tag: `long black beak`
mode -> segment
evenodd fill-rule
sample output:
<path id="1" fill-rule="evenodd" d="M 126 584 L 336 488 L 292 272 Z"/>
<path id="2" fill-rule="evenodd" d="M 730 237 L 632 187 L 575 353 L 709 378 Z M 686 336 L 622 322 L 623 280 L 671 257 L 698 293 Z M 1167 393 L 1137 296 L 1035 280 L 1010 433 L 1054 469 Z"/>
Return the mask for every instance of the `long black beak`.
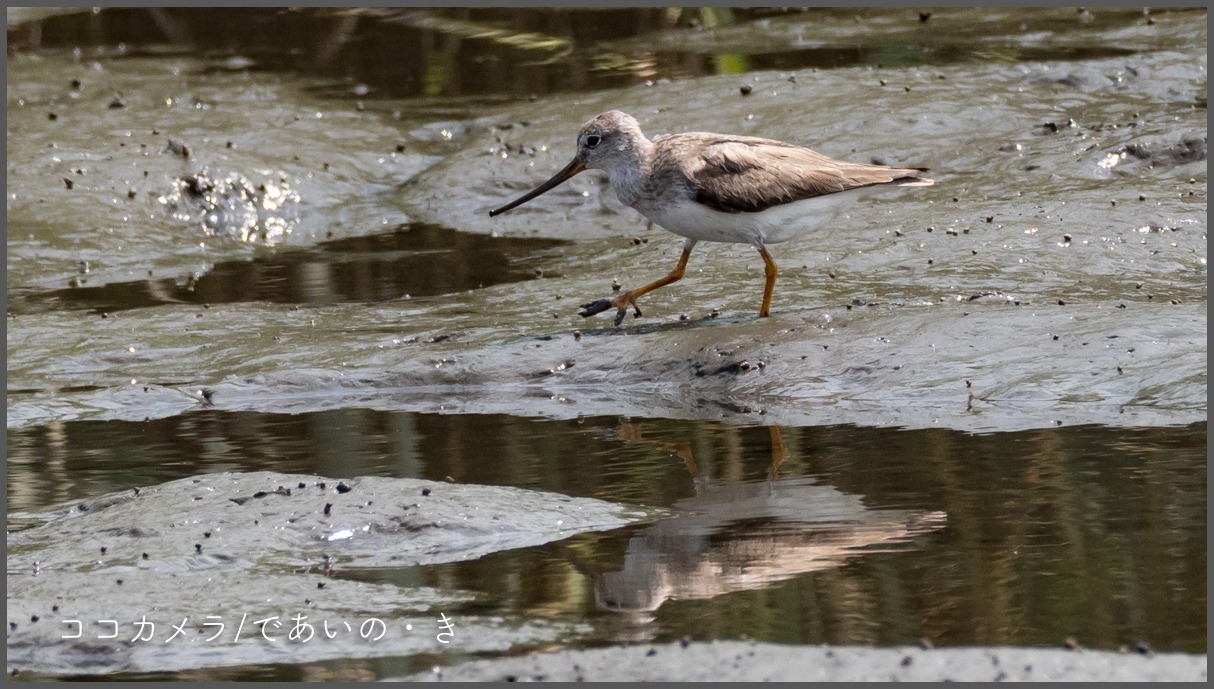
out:
<path id="1" fill-rule="evenodd" d="M 550 179 L 521 197 L 497 209 L 490 211 L 490 217 L 504 213 L 550 190 L 586 169 L 584 161 L 575 157 L 568 165 Z"/>

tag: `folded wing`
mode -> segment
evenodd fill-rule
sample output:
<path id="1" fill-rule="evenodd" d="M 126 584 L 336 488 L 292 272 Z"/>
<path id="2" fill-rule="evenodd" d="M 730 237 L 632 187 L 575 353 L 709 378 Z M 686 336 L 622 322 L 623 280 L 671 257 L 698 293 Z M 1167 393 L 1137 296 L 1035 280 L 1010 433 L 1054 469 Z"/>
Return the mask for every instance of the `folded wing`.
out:
<path id="1" fill-rule="evenodd" d="M 698 155 L 681 156 L 681 169 L 693 187 L 696 201 L 719 211 L 728 213 L 759 212 L 774 206 L 863 187 L 882 185 L 928 186 L 933 182 L 920 176 L 924 168 L 895 168 L 835 160 L 811 150 L 772 140 L 751 137 L 697 136 L 698 141 L 689 140 L 681 143 L 685 154 L 689 149 L 698 150 Z"/>

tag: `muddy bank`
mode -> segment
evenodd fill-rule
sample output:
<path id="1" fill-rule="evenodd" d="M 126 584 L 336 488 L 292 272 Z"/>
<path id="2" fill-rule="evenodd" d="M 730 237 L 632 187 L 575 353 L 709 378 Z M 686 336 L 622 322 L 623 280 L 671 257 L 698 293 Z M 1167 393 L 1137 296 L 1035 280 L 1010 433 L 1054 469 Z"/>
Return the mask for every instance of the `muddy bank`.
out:
<path id="1" fill-rule="evenodd" d="M 8 388 L 9 524 L 9 664 L 27 677 L 303 679 L 400 676 L 544 650 L 711 636 L 852 647 L 860 668 L 912 672 L 936 655 L 867 656 L 853 646 L 992 644 L 1004 670 L 1106 656 L 1005 646 L 1153 646 L 1159 650 L 1205 652 L 1207 54 L 1205 10 L 819 10 L 804 12 L 529 10 L 338 11 L 169 9 L 88 11 L 9 31 Z M 669 273 L 681 241 L 621 205 L 601 178 L 587 174 L 504 217 L 486 215 L 567 163 L 579 124 L 610 107 L 632 112 L 648 134 L 705 129 L 783 139 L 844 159 L 929 167 L 937 186 L 863 198 L 830 228 L 771 248 L 780 270 L 770 319 L 756 319 L 764 266 L 749 246 L 699 245 L 683 281 L 648 295 L 620 328 L 577 316 L 578 305 Z M 289 632 L 298 614 L 344 633 L 291 649 L 259 635 Z M 631 670 L 685 650 L 632 647 L 604 657 Z M 1160 657 L 1111 656 L 1110 671 L 1150 671 Z M 690 645 L 688 665 L 731 673 Z M 358 633 L 371 617 L 391 633 L 372 643 Z M 440 614 L 457 619 L 455 643 L 441 644 Z M 157 625 L 154 641 L 131 640 L 143 616 Z M 245 614 L 257 638 L 230 638 Z M 624 504 L 684 510 L 668 519 Z M 750 668 L 798 667 L 776 657 Z"/>
<path id="2" fill-rule="evenodd" d="M 451 667 L 436 667 L 432 671 L 401 678 L 413 681 L 806 681 L 852 682 L 857 681 L 973 681 L 1090 681 L 1113 682 L 1171 681 L 1205 682 L 1207 674 L 1206 655 L 1123 653 L 1033 648 L 957 648 L 926 650 L 918 647 L 864 648 L 841 646 L 795 646 L 727 641 L 715 641 L 558 652 L 474 662 Z"/>
<path id="3" fill-rule="evenodd" d="M 469 611 L 473 596 L 373 574 L 421 564 L 473 560 L 491 553 L 563 539 L 588 530 L 609 530 L 647 517 L 648 512 L 600 501 L 518 489 L 403 479 L 366 478 L 338 480 L 323 477 L 262 472 L 212 474 L 75 502 L 48 513 L 9 516 L 29 527 L 8 535 L 8 668 L 47 675 L 178 671 L 205 667 L 314 662 L 335 658 L 396 656 L 439 651 L 440 613 L 458 618 L 460 649 L 481 651 L 577 637 L 580 625 L 559 621 L 550 624 Z"/>
<path id="4" fill-rule="evenodd" d="M 553 418 L 618 414 L 800 426 L 838 423 L 989 431 L 1093 423 L 1131 426 L 1185 424 L 1205 418 L 1205 305 L 1104 302 L 1081 304 L 1019 303 L 994 295 L 939 303 L 861 305 L 850 308 L 792 309 L 762 320 L 747 315 L 682 320 L 671 314 L 628 323 L 627 327 L 556 331 L 533 303 L 528 319 L 543 335 L 512 334 L 502 342 L 500 330 L 460 326 L 477 315 L 453 313 L 445 326 L 409 337 L 377 331 L 390 309 L 313 313 L 257 311 L 301 332 L 267 344 L 265 353 L 294 370 L 223 377 L 224 362 L 232 351 L 199 335 L 175 330 L 176 318 L 162 319 L 163 337 L 143 332 L 140 342 L 159 341 L 153 351 L 124 352 L 130 326 L 116 322 L 109 338 L 77 365 L 131 373 L 120 385 L 64 394 L 54 390 L 9 397 L 9 424 L 17 427 L 54 418 L 156 419 L 198 408 L 301 412 L 350 406 L 445 413 L 507 413 Z M 180 348 L 194 352 L 195 359 L 157 362 L 156 350 L 171 352 Z M 191 375 L 219 379 L 205 385 L 159 384 Z M 241 339 L 266 340 L 252 332 Z"/>
<path id="5" fill-rule="evenodd" d="M 9 201 L 10 221 L 33 229 L 10 243 L 10 287 L 20 298 L 9 320 L 9 426 L 82 418 L 158 418 L 212 403 L 223 409 L 311 410 L 347 404 L 410 411 L 498 411 L 559 418 L 602 414 L 755 420 L 783 424 L 850 423 L 990 431 L 1063 424 L 1180 425 L 1205 416 L 1206 260 L 1204 69 L 1182 40 L 1175 48 L 1081 61 L 999 63 L 748 73 L 749 97 L 738 94 L 739 76 L 713 76 L 496 109 L 462 121 L 415 125 L 369 110 L 335 114 L 304 95 L 244 74 L 237 80 L 259 117 L 288 122 L 274 141 L 235 139 L 231 150 L 213 138 L 243 99 L 213 74 L 172 76 L 174 130 L 208 131 L 185 159 L 150 134 L 156 124 L 135 101 L 106 117 L 136 117 L 104 157 L 88 156 L 73 111 L 105 104 L 86 84 L 77 100 L 60 95 L 79 67 L 20 64 L 25 82 L 52 73 L 57 81 L 30 90 L 12 125 L 60 148 L 15 151 L 29 159 Z M 590 174 L 510 214 L 490 219 L 486 212 L 564 165 L 582 119 L 613 106 L 634 112 L 649 133 L 705 128 L 783 138 L 841 157 L 930 167 L 938 185 L 860 200 L 835 229 L 773 248 L 780 271 L 770 320 L 756 320 L 763 264 L 749 246 L 697 246 L 686 278 L 641 300 L 645 317 L 611 329 L 607 318 L 581 319 L 577 306 L 669 272 L 680 240 L 645 223 Z M 284 204 L 294 223 L 280 244 L 323 246 L 316 253 L 275 260 L 262 232 L 243 242 L 200 228 L 189 212 L 164 234 L 165 204 L 182 177 L 209 168 L 237 171 L 252 181 L 260 160 L 282 170 L 298 200 Z M 325 236 L 382 231 L 385 223 L 394 230 L 367 243 L 364 254 L 407 246 L 393 263 L 339 263 L 331 257 L 350 248 Z M 103 72 L 111 89 L 170 73 L 146 60 L 130 60 Z M 55 207 L 98 218 L 100 227 L 64 229 L 42 210 Z M 309 155 L 296 162 L 289 151 L 300 135 L 309 139 Z M 192 88 L 213 111 L 182 110 Z M 437 241 L 422 245 L 397 238 L 429 234 Z M 63 111 L 53 124 L 31 108 Z M 704 114 L 693 122 L 675 102 Z"/>

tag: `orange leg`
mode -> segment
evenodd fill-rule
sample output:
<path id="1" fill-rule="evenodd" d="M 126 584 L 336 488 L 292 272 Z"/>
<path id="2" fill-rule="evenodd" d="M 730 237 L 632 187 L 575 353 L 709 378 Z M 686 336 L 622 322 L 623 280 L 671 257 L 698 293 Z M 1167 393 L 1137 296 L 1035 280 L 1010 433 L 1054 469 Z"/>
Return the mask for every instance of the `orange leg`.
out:
<path id="1" fill-rule="evenodd" d="M 780 430 L 777 426 L 769 426 L 769 432 L 772 448 L 772 458 L 769 467 L 769 478 L 774 479 L 778 476 L 780 467 L 787 458 L 787 452 L 784 447 Z"/>
<path id="2" fill-rule="evenodd" d="M 776 280 L 778 274 L 778 270 L 777 266 L 766 248 L 761 245 L 757 247 L 759 252 L 765 263 L 765 284 L 762 304 L 759 316 L 764 317 L 769 316 L 769 310 Z"/>
<path id="3" fill-rule="evenodd" d="M 627 291 L 612 300 L 612 305 L 618 308 L 626 309 L 628 305 L 636 306 L 635 299 L 655 289 L 665 286 L 681 279 L 685 273 L 685 269 L 690 257 L 690 248 L 685 247 L 676 266 L 668 275 L 634 290 Z"/>
<path id="4" fill-rule="evenodd" d="M 636 303 L 637 298 L 654 290 L 680 280 L 684 275 L 688 261 L 696 240 L 687 239 L 677 265 L 668 275 L 634 290 L 629 290 L 611 299 L 601 299 L 582 305 L 580 315 L 587 317 L 597 314 L 612 308 L 617 310 L 615 325 L 620 325 L 630 305 L 634 308 L 636 317 L 642 316 L 641 312 Z"/>
<path id="5" fill-rule="evenodd" d="M 642 438 L 642 431 L 639 425 L 631 421 L 623 421 L 616 426 L 616 437 L 624 443 L 650 445 L 675 454 L 681 459 L 693 479 L 698 479 L 701 475 L 689 442 L 675 442 Z"/>

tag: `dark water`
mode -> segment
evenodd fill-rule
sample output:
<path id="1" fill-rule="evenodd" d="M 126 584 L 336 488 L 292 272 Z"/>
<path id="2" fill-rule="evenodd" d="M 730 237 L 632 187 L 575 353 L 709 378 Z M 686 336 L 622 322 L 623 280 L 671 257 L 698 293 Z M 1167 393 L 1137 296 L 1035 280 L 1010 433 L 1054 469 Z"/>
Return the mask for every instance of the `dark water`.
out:
<path id="1" fill-rule="evenodd" d="M 322 242 L 314 248 L 268 252 L 251 260 L 219 262 L 201 276 L 191 275 L 181 278 L 160 278 L 89 285 L 83 274 L 69 288 L 36 292 L 22 291 L 10 295 L 9 312 L 16 314 L 63 309 L 88 309 L 102 314 L 165 304 L 214 304 L 255 301 L 273 303 L 304 304 L 387 301 L 445 294 L 537 277 L 537 255 L 560 243 L 552 240 L 508 238 L 464 234 L 445 228 L 421 224 L 401 227 L 389 233 Z"/>
<path id="2" fill-rule="evenodd" d="M 528 12 L 491 8 L 319 10 L 315 11 L 257 8 L 157 9 L 112 9 L 97 15 L 58 18 L 43 22 L 36 39 L 21 31 L 10 32 L 10 41 L 20 46 L 97 46 L 120 57 L 198 55 L 214 58 L 237 55 L 255 60 L 257 70 L 329 76 L 344 84 L 318 90 L 327 97 L 402 98 L 425 96 L 529 96 L 616 88 L 659 78 L 677 79 L 754 70 L 958 64 L 996 59 L 1010 61 L 1081 60 L 1134 54 L 1135 49 L 1116 46 L 1080 47 L 1060 42 L 1048 47 L 1025 47 L 1006 35 L 1010 27 L 1019 32 L 1068 32 L 1076 29 L 1076 17 L 1067 13 L 1029 13 L 1010 21 L 956 24 L 943 12 L 909 27 L 896 41 L 870 39 L 858 34 L 852 46 L 803 45 L 803 34 L 780 35 L 780 22 L 804 19 L 805 10 L 770 8 L 645 8 Z M 868 21 L 881 11 L 849 8 L 816 10 L 816 17 Z M 634 39 L 677 29 L 690 29 L 694 38 L 655 43 Z M 1130 23 L 1140 18 L 1122 12 L 1113 21 Z M 413 59 L 401 59 L 402 46 L 411 50 Z M 622 42 L 623 49 L 613 49 L 608 42 Z M 765 29 L 775 26 L 775 40 Z M 919 11 L 906 9 L 907 18 Z"/>
<path id="3" fill-rule="evenodd" d="M 995 433 L 841 425 L 780 428 L 658 418 L 593 417 L 562 421 L 500 415 L 444 415 L 346 408 L 292 415 L 205 409 L 147 421 L 57 420 L 7 430 L 9 531 L 33 525 L 22 513 L 69 501 L 211 472 L 268 470 L 336 477 L 382 476 L 512 486 L 714 515 L 712 505 L 768 497 L 840 502 L 839 528 L 890 515 L 929 522 L 896 537 L 845 540 L 835 532 L 794 528 L 768 513 L 718 520 L 698 531 L 667 536 L 653 523 L 495 554 L 469 562 L 382 571 L 339 570 L 334 576 L 474 592 L 476 599 L 461 610 L 517 619 L 575 621 L 593 628 L 587 642 L 749 638 L 786 643 L 1061 645 L 1114 649 L 1145 644 L 1158 651 L 1206 652 L 1207 556 L 1207 425 L 1054 427 L 1046 406 L 1038 429 Z M 275 9 L 109 9 L 56 17 L 9 29 L 10 51 L 57 54 L 77 48 L 82 71 L 95 58 L 118 74 L 124 61 L 202 57 L 210 73 L 250 73 L 306 80 L 308 95 L 381 111 L 432 120 L 473 118 L 489 105 L 754 70 L 1072 62 L 1128 57 L 1143 49 L 1133 31 L 1146 25 L 1142 11 L 1097 12 L 1096 23 L 1125 31 L 1124 46 L 1016 41 L 1018 35 L 1062 35 L 1093 22 L 1074 12 L 1029 12 L 959 27 L 944 11 L 916 20 L 917 11 L 819 10 L 823 25 L 857 17 L 855 37 L 817 45 L 785 27 L 802 13 L 779 10 L 374 10 L 361 13 Z M 197 276 L 167 270 L 107 281 L 83 270 L 64 280 L 85 253 L 71 243 L 55 247 L 56 273 L 9 286 L 10 323 L 74 312 L 152 314 L 172 304 L 383 304 L 517 283 L 584 268 L 577 259 L 545 260 L 563 242 L 471 234 L 434 224 L 412 223 L 303 246 L 260 248 L 237 260 L 226 255 Z M 136 675 L 140 679 L 308 679 L 398 676 L 461 658 L 422 656 Z M 10 405 L 57 374 L 51 360 L 25 364 L 26 386 L 9 387 Z M 905 30 L 866 39 L 863 21 L 905 21 Z M 1044 277 L 1007 271 L 999 277 L 1019 289 Z M 113 382 L 80 377 L 59 390 L 103 388 Z M 255 311 L 232 328 L 260 332 Z M 511 319 L 495 309 L 485 320 L 506 329 Z M 1061 107 L 1032 121 L 1067 120 Z M 1186 301 L 1204 301 L 1204 290 L 1189 285 Z M 638 571 L 657 571 L 668 578 L 646 579 Z M 620 595 L 611 582 L 634 586 Z"/>
<path id="4" fill-rule="evenodd" d="M 630 614 L 587 604 L 593 593 L 572 593 L 623 567 L 624 553 L 646 527 L 580 536 L 559 543 L 497 554 L 468 563 L 383 572 L 337 574 L 460 588 L 481 594 L 475 607 L 513 617 L 541 610 L 558 618 L 588 621 L 599 639 L 753 638 L 790 643 L 895 643 L 1059 645 L 1070 636 L 1084 646 L 1114 649 L 1147 641 L 1154 649 L 1204 652 L 1206 584 L 1205 423 L 1182 428 L 1124 429 L 1077 427 L 985 435 L 939 430 L 904 431 L 843 426 L 779 429 L 776 482 L 807 479 L 859 498 L 868 510 L 946 511 L 947 526 L 813 572 L 797 573 L 795 551 L 789 551 L 789 579 L 746 586 L 706 599 L 668 601 L 655 611 Z M 347 477 L 375 475 L 514 486 L 644 505 L 672 506 L 715 484 L 764 490 L 777 458 L 770 429 L 699 422 L 597 418 L 549 422 L 507 416 L 435 415 L 347 410 L 291 416 L 203 411 L 143 423 L 78 422 L 8 432 L 10 512 L 222 470 L 270 470 Z M 747 538 L 754 525 L 740 521 L 717 531 L 685 557 L 707 557 L 726 543 Z M 775 553 L 794 546 L 776 536 L 765 545 Z"/>

